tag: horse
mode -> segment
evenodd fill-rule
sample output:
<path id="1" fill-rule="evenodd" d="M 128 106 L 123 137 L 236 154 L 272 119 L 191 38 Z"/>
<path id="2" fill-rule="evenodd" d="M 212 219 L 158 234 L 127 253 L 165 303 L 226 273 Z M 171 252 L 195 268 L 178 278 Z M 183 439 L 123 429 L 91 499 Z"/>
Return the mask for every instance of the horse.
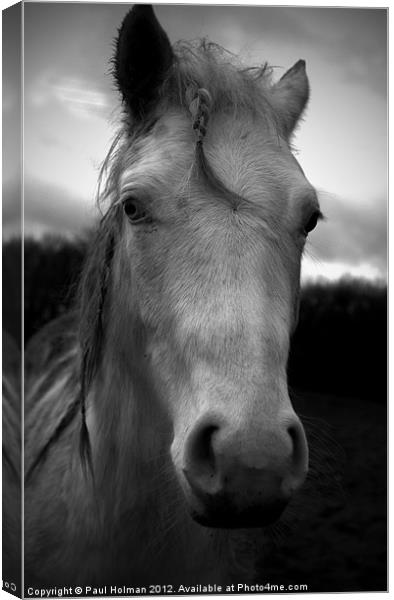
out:
<path id="1" fill-rule="evenodd" d="M 116 41 L 112 72 L 121 97 L 122 124 L 102 167 L 100 193 L 101 216 L 82 271 L 75 311 L 38 335 L 25 359 L 31 367 L 25 381 L 25 585 L 138 585 L 225 584 L 254 577 L 255 537 L 280 518 L 302 489 L 308 470 L 308 446 L 304 428 L 290 401 L 286 370 L 290 339 L 298 318 L 301 259 L 307 236 L 322 218 L 317 195 L 291 151 L 291 138 L 310 97 L 305 61 L 300 60 L 275 83 L 269 65 L 245 68 L 240 59 L 208 40 L 171 44 L 150 5 L 135 5 L 125 16 Z"/>

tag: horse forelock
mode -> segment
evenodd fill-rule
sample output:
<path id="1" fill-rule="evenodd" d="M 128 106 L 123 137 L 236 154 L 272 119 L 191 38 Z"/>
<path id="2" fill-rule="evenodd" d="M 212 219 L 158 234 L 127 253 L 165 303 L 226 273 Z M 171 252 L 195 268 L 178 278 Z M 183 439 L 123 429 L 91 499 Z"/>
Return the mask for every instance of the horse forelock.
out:
<path id="1" fill-rule="evenodd" d="M 178 42 L 174 47 L 176 62 L 175 68 L 169 75 L 162 88 L 162 96 L 170 97 L 172 101 L 189 110 L 190 105 L 191 91 L 203 88 L 209 92 L 211 103 L 211 113 L 229 111 L 235 114 L 246 111 L 263 115 L 267 118 L 272 118 L 274 111 L 270 99 L 268 90 L 270 86 L 272 70 L 266 62 L 260 67 L 245 68 L 239 61 L 237 57 L 217 44 L 203 40 L 191 42 Z"/>
<path id="2" fill-rule="evenodd" d="M 191 104 L 201 89 L 206 90 L 210 96 L 209 123 L 214 122 L 216 116 L 224 113 L 235 119 L 247 114 L 262 120 L 276 136 L 279 130 L 277 113 L 270 92 L 272 69 L 267 63 L 257 67 L 245 68 L 236 56 L 216 44 L 203 39 L 191 42 L 179 41 L 174 46 L 175 61 L 160 89 L 160 99 L 154 111 L 142 122 L 126 112 L 120 129 L 114 139 L 100 171 L 97 199 L 99 204 L 108 201 L 110 205 L 118 200 L 119 182 L 121 174 L 124 168 L 126 155 L 132 158 L 133 164 L 137 164 L 138 155 L 143 157 L 150 152 L 144 147 L 155 124 L 170 113 L 188 115 L 191 131 L 193 126 L 193 116 L 191 112 Z M 222 196 L 236 202 L 240 199 L 220 181 L 205 156 L 203 145 L 196 142 L 193 166 L 207 184 Z M 161 145 L 172 142 L 164 137 L 161 141 Z"/>
<path id="3" fill-rule="evenodd" d="M 170 72 L 161 89 L 161 95 L 166 111 L 169 103 L 189 115 L 191 125 L 195 131 L 196 137 L 194 166 L 211 189 L 234 204 L 238 204 L 241 198 L 220 180 L 206 157 L 204 150 L 204 138 L 215 118 L 224 113 L 233 121 L 249 115 L 265 123 L 266 127 L 278 136 L 279 131 L 278 118 L 270 93 L 272 70 L 266 63 L 258 67 L 245 68 L 237 57 L 219 45 L 203 39 L 192 42 L 180 41 L 174 45 L 175 67 Z M 202 119 L 195 111 L 195 103 L 204 100 Z"/>

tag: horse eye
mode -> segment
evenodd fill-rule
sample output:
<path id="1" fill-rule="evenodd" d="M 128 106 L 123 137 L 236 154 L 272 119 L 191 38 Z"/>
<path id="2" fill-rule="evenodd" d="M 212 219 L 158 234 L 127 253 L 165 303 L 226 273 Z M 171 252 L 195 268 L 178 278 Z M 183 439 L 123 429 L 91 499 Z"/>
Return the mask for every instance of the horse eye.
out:
<path id="1" fill-rule="evenodd" d="M 151 216 L 141 204 L 135 198 L 131 197 L 123 200 L 123 208 L 126 215 L 131 223 L 135 224 L 143 222 L 151 222 Z"/>
<path id="2" fill-rule="evenodd" d="M 318 222 L 322 215 L 321 215 L 320 211 L 315 211 L 309 219 L 305 226 L 303 231 L 304 235 L 308 235 L 308 233 L 312 231 L 316 226 Z"/>

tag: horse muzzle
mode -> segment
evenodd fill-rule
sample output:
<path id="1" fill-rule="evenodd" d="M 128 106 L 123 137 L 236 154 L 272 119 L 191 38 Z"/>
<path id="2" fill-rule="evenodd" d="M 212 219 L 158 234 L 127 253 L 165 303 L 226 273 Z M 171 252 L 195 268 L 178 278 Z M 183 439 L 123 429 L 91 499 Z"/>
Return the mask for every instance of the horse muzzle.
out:
<path id="1" fill-rule="evenodd" d="M 303 485 L 308 469 L 308 450 L 304 430 L 295 412 L 286 412 L 274 426 L 260 426 L 255 422 L 246 427 L 234 429 L 223 420 L 214 415 L 207 415 L 196 424 L 185 440 L 181 481 L 191 515 L 200 525 L 222 528 L 244 528 L 265 526 L 277 520 L 294 494 Z"/>

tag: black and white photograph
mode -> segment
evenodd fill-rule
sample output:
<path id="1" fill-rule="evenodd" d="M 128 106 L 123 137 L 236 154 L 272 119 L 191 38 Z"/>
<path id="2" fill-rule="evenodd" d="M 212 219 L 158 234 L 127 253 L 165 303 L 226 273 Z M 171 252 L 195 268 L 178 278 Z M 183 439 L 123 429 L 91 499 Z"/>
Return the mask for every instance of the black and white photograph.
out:
<path id="1" fill-rule="evenodd" d="M 59 2 L 22 2 L 2 10 L 3 50 L 3 351 L 3 591 L 22 598 L 280 594 L 387 591 L 387 233 L 388 229 L 387 94 L 388 8 L 383 6 L 297 6 Z"/>

